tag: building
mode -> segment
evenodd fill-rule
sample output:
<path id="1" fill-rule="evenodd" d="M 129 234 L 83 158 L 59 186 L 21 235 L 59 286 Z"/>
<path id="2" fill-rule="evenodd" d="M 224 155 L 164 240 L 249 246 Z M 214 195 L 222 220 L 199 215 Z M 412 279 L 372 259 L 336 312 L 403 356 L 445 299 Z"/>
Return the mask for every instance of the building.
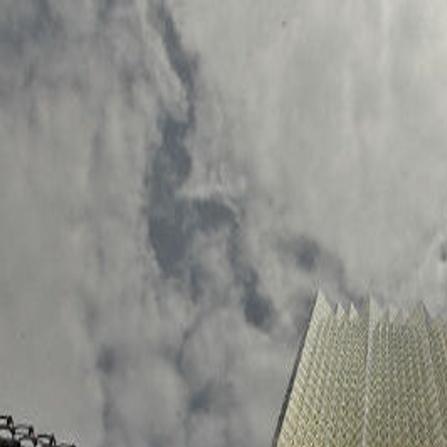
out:
<path id="1" fill-rule="evenodd" d="M 400 313 L 380 310 L 373 300 L 369 300 L 359 312 L 352 306 L 347 313 L 340 305 L 334 311 L 320 292 L 317 297 L 305 337 L 299 351 L 279 420 L 273 443 L 274 447 L 348 446 L 375 447 L 447 446 L 447 324 L 444 320 L 430 318 L 422 302 L 405 317 Z"/>
<path id="2" fill-rule="evenodd" d="M 57 447 L 77 447 L 73 444 L 63 443 L 58 442 L 53 434 L 37 433 L 32 425 L 26 424 L 16 424 L 11 415 L 0 415 L 0 447 Z"/>

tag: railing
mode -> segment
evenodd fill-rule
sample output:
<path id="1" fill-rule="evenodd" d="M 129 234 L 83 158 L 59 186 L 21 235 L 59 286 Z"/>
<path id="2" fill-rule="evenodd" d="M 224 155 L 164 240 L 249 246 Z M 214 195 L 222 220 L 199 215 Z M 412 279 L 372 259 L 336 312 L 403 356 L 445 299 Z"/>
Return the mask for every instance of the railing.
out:
<path id="1" fill-rule="evenodd" d="M 0 447 L 77 447 L 73 444 L 63 443 L 57 442 L 55 436 L 52 434 L 36 433 L 32 425 L 24 424 L 15 424 L 12 416 L 6 415 L 0 415 Z"/>

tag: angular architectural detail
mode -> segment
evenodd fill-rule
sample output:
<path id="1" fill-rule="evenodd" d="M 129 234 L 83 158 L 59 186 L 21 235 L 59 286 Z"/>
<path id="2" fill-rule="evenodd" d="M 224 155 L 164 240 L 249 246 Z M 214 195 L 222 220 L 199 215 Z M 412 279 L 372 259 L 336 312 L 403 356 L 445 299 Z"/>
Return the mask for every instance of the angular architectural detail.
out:
<path id="1" fill-rule="evenodd" d="M 319 291 L 301 353 L 294 370 L 273 442 L 273 447 L 306 446 L 343 446 L 376 447 L 447 446 L 447 323 L 442 320 L 432 320 L 421 302 L 407 317 L 396 309 L 382 311 L 379 305 L 370 298 L 359 312 L 352 304 L 347 312 L 339 304 L 334 311 Z"/>
<path id="2" fill-rule="evenodd" d="M 0 447 L 70 447 L 76 447 L 74 444 L 62 443 L 57 442 L 54 434 L 41 433 L 37 433 L 32 425 L 21 423 L 17 425 L 11 415 L 0 415 Z"/>

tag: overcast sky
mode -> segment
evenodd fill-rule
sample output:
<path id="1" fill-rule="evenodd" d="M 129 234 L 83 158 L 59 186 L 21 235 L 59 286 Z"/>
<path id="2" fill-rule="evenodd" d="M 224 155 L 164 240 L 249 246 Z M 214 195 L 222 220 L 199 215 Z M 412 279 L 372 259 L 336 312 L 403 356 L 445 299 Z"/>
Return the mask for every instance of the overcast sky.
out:
<path id="1" fill-rule="evenodd" d="M 422 297 L 433 315 L 445 313 L 447 270 L 447 8 L 442 0 L 171 0 L 3 0 L 0 4 L 0 410 L 86 447 L 256 447 L 270 444 L 296 350 L 316 289 L 321 287 L 332 302 L 357 303 L 370 294 L 380 302 L 407 308 Z"/>

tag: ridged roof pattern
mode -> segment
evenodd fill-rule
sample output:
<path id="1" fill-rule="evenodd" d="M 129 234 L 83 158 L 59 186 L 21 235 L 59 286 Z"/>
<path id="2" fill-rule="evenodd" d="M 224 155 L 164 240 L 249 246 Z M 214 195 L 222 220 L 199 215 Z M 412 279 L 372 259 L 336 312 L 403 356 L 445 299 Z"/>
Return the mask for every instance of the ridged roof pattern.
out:
<path id="1" fill-rule="evenodd" d="M 390 447 L 435 446 L 447 446 L 447 326 L 444 320 L 431 318 L 421 302 L 407 315 L 393 308 L 384 310 L 371 298 L 359 312 L 353 305 L 346 312 L 339 304 L 334 311 L 319 291 L 300 356 L 294 372 L 273 444 L 278 447 L 302 446 L 306 447 L 329 446 Z"/>

